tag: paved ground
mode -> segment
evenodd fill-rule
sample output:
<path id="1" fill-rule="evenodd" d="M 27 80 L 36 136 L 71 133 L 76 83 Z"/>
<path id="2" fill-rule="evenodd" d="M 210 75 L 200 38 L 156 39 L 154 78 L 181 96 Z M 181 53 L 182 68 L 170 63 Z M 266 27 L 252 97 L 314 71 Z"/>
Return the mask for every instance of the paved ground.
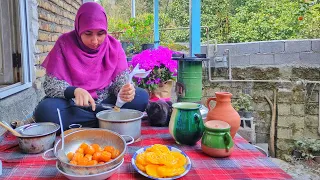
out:
<path id="1" fill-rule="evenodd" d="M 292 179 L 301 180 L 320 180 L 320 164 L 316 164 L 315 162 L 307 163 L 303 161 L 294 161 L 293 163 L 289 163 L 279 159 L 273 158 L 271 158 L 274 163 L 275 163 L 282 169 L 286 172 L 294 178 Z"/>

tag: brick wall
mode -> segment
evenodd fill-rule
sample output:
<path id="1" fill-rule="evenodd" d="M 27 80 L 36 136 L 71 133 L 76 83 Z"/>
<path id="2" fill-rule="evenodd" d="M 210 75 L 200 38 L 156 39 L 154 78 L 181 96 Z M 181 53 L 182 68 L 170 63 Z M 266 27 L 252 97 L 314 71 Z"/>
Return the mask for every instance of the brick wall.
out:
<path id="1" fill-rule="evenodd" d="M 38 11 L 38 20 L 39 24 L 38 39 L 36 43 L 36 47 L 35 58 L 36 58 L 35 65 L 39 65 L 42 63 L 49 52 L 54 46 L 55 42 L 62 33 L 68 32 L 74 29 L 74 21 L 76 13 L 82 2 L 81 0 L 37 0 L 38 4 L 37 13 Z M 45 70 L 37 66 L 36 71 L 36 78 L 44 76 Z"/>

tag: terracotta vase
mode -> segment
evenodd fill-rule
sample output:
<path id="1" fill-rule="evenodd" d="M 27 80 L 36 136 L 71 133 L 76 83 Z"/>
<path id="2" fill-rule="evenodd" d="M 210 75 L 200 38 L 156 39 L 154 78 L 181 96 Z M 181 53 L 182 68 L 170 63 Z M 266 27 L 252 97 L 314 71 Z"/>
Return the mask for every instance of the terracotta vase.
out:
<path id="1" fill-rule="evenodd" d="M 215 93 L 216 97 L 209 98 L 206 103 L 209 110 L 207 117 L 207 121 L 214 120 L 221 120 L 227 122 L 231 127 L 231 135 L 233 139 L 235 135 L 240 126 L 240 117 L 237 111 L 233 108 L 231 104 L 231 100 L 232 94 L 228 92 L 217 92 Z M 216 101 L 216 104 L 214 108 L 210 108 L 210 101 L 212 101 L 212 100 Z"/>

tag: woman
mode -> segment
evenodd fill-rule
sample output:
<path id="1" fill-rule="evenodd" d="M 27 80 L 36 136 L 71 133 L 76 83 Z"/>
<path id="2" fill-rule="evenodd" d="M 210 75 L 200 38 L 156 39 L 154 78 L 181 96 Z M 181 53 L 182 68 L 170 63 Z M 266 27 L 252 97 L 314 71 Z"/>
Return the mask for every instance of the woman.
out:
<path id="1" fill-rule="evenodd" d="M 119 41 L 107 34 L 107 18 L 104 9 L 98 4 L 93 2 L 89 2 L 83 4 L 78 10 L 75 21 L 75 30 L 60 36 L 55 45 L 46 58 L 42 65 L 46 70 L 46 75 L 44 84 L 43 84 L 46 96 L 39 104 L 35 111 L 34 115 L 37 122 L 50 122 L 59 123 L 57 112 L 57 107 L 61 112 L 61 117 L 63 121 L 64 129 L 68 129 L 69 124 L 80 124 L 86 127 L 97 127 L 98 123 L 95 114 L 104 109 L 102 104 L 115 104 L 117 95 L 126 103 L 122 108 L 135 109 L 143 112 L 147 105 L 149 99 L 148 94 L 145 90 L 138 88 L 135 89 L 132 84 L 127 84 L 128 72 L 128 65 L 126 60 L 126 56 Z"/>

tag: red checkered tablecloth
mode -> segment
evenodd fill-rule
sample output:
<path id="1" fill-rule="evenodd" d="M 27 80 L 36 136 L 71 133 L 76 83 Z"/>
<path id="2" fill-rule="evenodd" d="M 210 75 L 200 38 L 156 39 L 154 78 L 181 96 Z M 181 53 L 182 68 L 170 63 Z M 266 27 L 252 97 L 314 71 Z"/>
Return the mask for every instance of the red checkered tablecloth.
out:
<path id="1" fill-rule="evenodd" d="M 125 161 L 115 174 L 108 179 L 113 180 L 147 179 L 135 171 L 131 164 L 131 158 L 135 151 L 136 151 L 142 147 L 158 143 L 159 144 L 171 145 L 185 152 L 190 158 L 192 162 L 192 168 L 182 179 L 198 180 L 201 179 L 259 179 L 292 179 L 290 176 L 278 167 L 274 163 L 241 137 L 237 135 L 234 140 L 235 142 L 235 149 L 231 156 L 227 158 L 213 158 L 206 155 L 201 151 L 200 141 L 194 146 L 179 145 L 175 143 L 168 130 L 168 127 L 150 127 L 145 120 L 142 124 L 142 134 L 141 141 L 129 145 L 125 157 Z M 42 159 L 41 154 L 33 155 L 21 153 L 18 145 L 17 138 L 9 133 L 6 133 L 0 137 L 0 159 L 3 163 L 1 179 L 9 179 L 30 180 L 39 179 L 44 180 L 46 179 L 51 180 L 66 179 L 63 175 L 58 172 L 55 166 L 55 161 L 46 161 Z"/>

